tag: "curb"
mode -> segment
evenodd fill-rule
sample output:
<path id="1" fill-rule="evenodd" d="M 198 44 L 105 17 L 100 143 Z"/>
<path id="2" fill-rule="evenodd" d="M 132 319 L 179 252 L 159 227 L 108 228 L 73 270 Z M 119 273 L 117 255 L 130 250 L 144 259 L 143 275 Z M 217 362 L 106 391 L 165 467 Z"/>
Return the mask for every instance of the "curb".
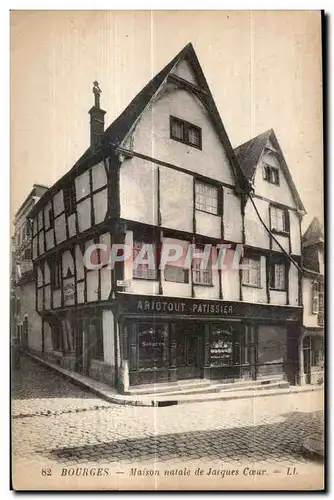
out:
<path id="1" fill-rule="evenodd" d="M 50 369 L 56 373 L 68 379 L 74 384 L 91 392 L 110 403 L 127 406 L 154 407 L 163 407 L 181 405 L 193 403 L 199 403 L 213 401 L 230 401 L 234 400 L 264 397 L 268 397 L 280 395 L 298 394 L 323 390 L 323 386 L 307 386 L 307 388 L 293 387 L 286 389 L 277 389 L 270 393 L 264 390 L 254 394 L 254 391 L 250 390 L 245 394 L 218 395 L 212 398 L 178 399 L 182 395 L 174 396 L 174 399 L 163 399 L 164 395 L 158 396 L 162 398 L 153 400 L 148 398 L 144 400 L 129 399 L 129 396 L 107 394 L 105 390 L 94 387 L 94 382 L 90 382 L 90 379 L 79 374 L 74 374 L 68 370 L 44 360 L 28 352 L 24 352 L 28 357 L 34 361 Z M 95 406 L 90 409 L 100 409 Z M 13 418 L 19 418 L 18 416 Z"/>

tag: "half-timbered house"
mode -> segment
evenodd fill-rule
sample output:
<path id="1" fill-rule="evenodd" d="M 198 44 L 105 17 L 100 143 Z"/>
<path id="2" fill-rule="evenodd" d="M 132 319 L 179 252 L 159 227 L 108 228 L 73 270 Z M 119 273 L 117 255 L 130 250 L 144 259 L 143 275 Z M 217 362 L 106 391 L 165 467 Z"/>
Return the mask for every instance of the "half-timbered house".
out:
<path id="1" fill-rule="evenodd" d="M 91 145 L 69 172 L 53 185 L 32 210 L 32 249 L 36 279 L 36 305 L 43 322 L 43 355 L 72 370 L 106 381 L 124 391 L 134 386 L 159 382 L 173 383 L 185 379 L 198 379 L 230 381 L 244 379 L 270 381 L 279 378 L 294 381 L 294 346 L 302 315 L 299 276 L 289 257 L 300 259 L 300 212 L 303 208 L 273 132 L 268 133 L 256 161 L 247 162 L 249 156 L 245 146 L 233 150 L 193 47 L 190 43 L 148 83 L 114 122 L 104 131 L 104 111 L 100 107 L 100 88 L 94 83 L 95 103 L 91 110 Z M 171 258 L 164 267 L 158 264 L 166 245 L 182 248 L 180 259 Z M 135 266 L 136 259 L 146 245 L 153 249 L 154 267 L 147 258 Z M 267 224 L 274 221 L 269 231 L 275 231 L 275 239 L 267 233 L 252 204 L 252 199 Z M 238 249 L 245 245 L 244 270 L 239 268 Z M 261 160 L 273 168 L 266 179 L 262 171 Z M 223 244 L 224 265 L 214 265 L 221 249 Z M 195 252 L 188 266 L 184 260 L 190 247 Z M 113 268 L 107 258 L 113 252 L 116 262 Z M 208 266 L 201 266 L 209 247 Z M 279 208 L 284 205 L 283 223 Z M 131 248 L 130 255 L 125 256 L 125 248 Z M 285 250 L 276 247 L 276 239 Z"/>

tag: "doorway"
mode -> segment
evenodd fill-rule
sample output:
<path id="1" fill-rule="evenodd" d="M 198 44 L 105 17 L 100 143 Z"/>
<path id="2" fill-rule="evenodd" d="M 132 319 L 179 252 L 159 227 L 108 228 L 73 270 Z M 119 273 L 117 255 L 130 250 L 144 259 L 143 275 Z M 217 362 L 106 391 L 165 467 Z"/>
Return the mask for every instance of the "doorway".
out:
<path id="1" fill-rule="evenodd" d="M 182 379 L 203 378 L 203 357 L 202 353 L 203 349 L 203 337 L 201 329 L 198 325 L 189 323 L 184 325 L 179 324 L 176 326 L 176 330 L 180 330 L 177 334 L 177 365 L 178 369 L 177 374 L 177 379 Z"/>

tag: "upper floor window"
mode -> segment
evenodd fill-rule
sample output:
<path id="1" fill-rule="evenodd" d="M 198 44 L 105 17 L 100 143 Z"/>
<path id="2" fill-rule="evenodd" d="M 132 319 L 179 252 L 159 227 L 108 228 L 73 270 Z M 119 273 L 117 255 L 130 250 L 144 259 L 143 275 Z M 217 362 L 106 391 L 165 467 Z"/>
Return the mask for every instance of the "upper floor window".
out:
<path id="1" fill-rule="evenodd" d="M 270 273 L 269 277 L 270 281 L 270 289 L 285 291 L 287 287 L 286 264 L 282 258 L 272 258 L 270 265 Z"/>
<path id="2" fill-rule="evenodd" d="M 155 245 L 144 241 L 135 240 L 133 244 L 133 278 L 137 278 L 153 280 L 157 279 L 157 270 L 155 254 Z"/>
<path id="3" fill-rule="evenodd" d="M 312 287 L 312 314 L 318 314 L 319 310 L 319 287 L 317 282 L 315 282 Z"/>
<path id="4" fill-rule="evenodd" d="M 69 183 L 65 185 L 63 189 L 64 205 L 65 212 L 67 216 L 69 216 L 75 212 L 76 202 L 76 196 L 74 182 L 69 181 Z"/>
<path id="5" fill-rule="evenodd" d="M 263 170 L 263 178 L 268 182 L 277 185 L 279 185 L 279 172 L 278 168 L 265 164 L 264 163 Z"/>
<path id="6" fill-rule="evenodd" d="M 55 227 L 54 226 L 54 223 L 53 212 L 51 208 L 48 210 L 49 226 L 51 228 Z"/>
<path id="7" fill-rule="evenodd" d="M 205 211 L 216 215 L 218 214 L 218 188 L 214 186 L 200 182 L 196 181 L 195 186 L 195 206 L 197 210 Z"/>
<path id="8" fill-rule="evenodd" d="M 196 148 L 201 149 L 202 147 L 202 139 L 201 128 L 198 127 L 190 123 L 175 117 L 171 116 L 170 119 L 170 137 L 175 140 L 179 141 Z"/>
<path id="9" fill-rule="evenodd" d="M 275 231 L 280 232 L 288 233 L 289 231 L 289 215 L 288 210 L 285 210 L 274 206 L 270 206 L 270 217 L 271 229 Z"/>
<path id="10" fill-rule="evenodd" d="M 186 269 L 180 266 L 166 265 L 164 271 L 164 277 L 165 281 L 180 283 L 188 283 L 189 281 L 189 274 L 188 269 Z"/>
<path id="11" fill-rule="evenodd" d="M 242 266 L 247 266 L 242 271 L 242 284 L 257 287 L 261 287 L 261 260 L 260 256 L 253 256 L 251 257 L 244 257 L 242 261 Z"/>
<path id="12" fill-rule="evenodd" d="M 195 284 L 212 286 L 212 265 L 211 252 L 209 258 L 205 255 L 202 248 L 197 247 L 194 254 L 192 264 L 192 277 L 194 285 Z"/>

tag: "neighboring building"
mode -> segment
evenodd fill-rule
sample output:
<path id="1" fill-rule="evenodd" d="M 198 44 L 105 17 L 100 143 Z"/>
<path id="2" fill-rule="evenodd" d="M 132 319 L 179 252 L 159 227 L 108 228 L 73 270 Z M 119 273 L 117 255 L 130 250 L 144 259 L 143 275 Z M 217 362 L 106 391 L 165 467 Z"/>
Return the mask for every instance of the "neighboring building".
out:
<path id="1" fill-rule="evenodd" d="M 303 300 L 304 312 L 302 334 L 300 340 L 300 385 L 320 383 L 324 381 L 324 236 L 323 229 L 317 218 L 314 218 L 304 235 L 302 239 L 303 251 Z"/>
<path id="2" fill-rule="evenodd" d="M 117 386 L 122 391 L 139 384 L 200 378 L 230 381 L 245 379 L 269 381 L 287 379 L 294 384 L 298 373 L 298 338 L 302 321 L 301 278 L 291 259 L 300 265 L 301 253 L 300 217 L 304 210 L 273 132 L 268 132 L 233 151 L 231 145 L 192 45 L 188 44 L 168 65 L 149 82 L 115 121 L 104 131 L 104 112 L 100 107 L 100 89 L 94 81 L 95 104 L 91 110 L 91 145 L 70 171 L 50 188 L 32 210 L 32 255 L 37 278 L 36 287 L 37 309 L 42 318 L 41 354 L 63 366 Z M 134 267 L 134 261 L 146 243 L 154 246 L 157 262 L 166 243 L 183 247 L 183 257 L 162 269 L 157 266 L 152 270 L 147 262 Z M 94 253 L 94 259 L 102 268 L 90 271 L 83 263 L 84 252 L 97 242 L 108 247 L 120 244 L 132 249 L 130 258 L 109 269 L 104 249 Z M 201 258 L 205 253 L 205 245 L 214 245 L 208 262 L 214 264 L 221 243 L 231 245 L 224 262 L 232 263 L 237 245 L 245 245 L 246 251 L 243 262 L 249 269 L 215 269 L 215 265 L 202 269 Z M 265 222 L 271 227 L 273 237 L 267 234 L 247 194 L 255 189 L 252 198 Z M 183 260 L 191 244 L 195 246 L 196 254 L 189 269 Z M 274 238 L 278 239 L 286 253 L 277 245 Z"/>
<path id="3" fill-rule="evenodd" d="M 15 337 L 19 339 L 22 348 L 40 352 L 41 350 L 41 320 L 39 315 L 36 310 L 35 296 L 36 292 L 31 251 L 31 232 L 30 221 L 26 218 L 32 208 L 47 190 L 47 187 L 34 183 L 33 188 L 24 202 L 15 214 L 14 225 L 14 236 L 12 239 L 12 268 L 13 280 L 12 315 L 12 332 Z"/>
<path id="4" fill-rule="evenodd" d="M 260 321 L 258 327 L 257 352 L 260 374 L 286 373 L 288 380 L 296 384 L 298 372 L 298 343 L 302 310 L 301 283 L 301 222 L 305 210 L 293 181 L 279 144 L 273 130 L 269 130 L 235 149 L 235 153 L 243 172 L 252 187 L 252 202 L 249 198 L 244 209 L 244 238 L 245 256 L 248 256 L 252 271 L 246 274 L 242 282 L 242 301 L 276 304 L 279 314 L 268 321 Z"/>

